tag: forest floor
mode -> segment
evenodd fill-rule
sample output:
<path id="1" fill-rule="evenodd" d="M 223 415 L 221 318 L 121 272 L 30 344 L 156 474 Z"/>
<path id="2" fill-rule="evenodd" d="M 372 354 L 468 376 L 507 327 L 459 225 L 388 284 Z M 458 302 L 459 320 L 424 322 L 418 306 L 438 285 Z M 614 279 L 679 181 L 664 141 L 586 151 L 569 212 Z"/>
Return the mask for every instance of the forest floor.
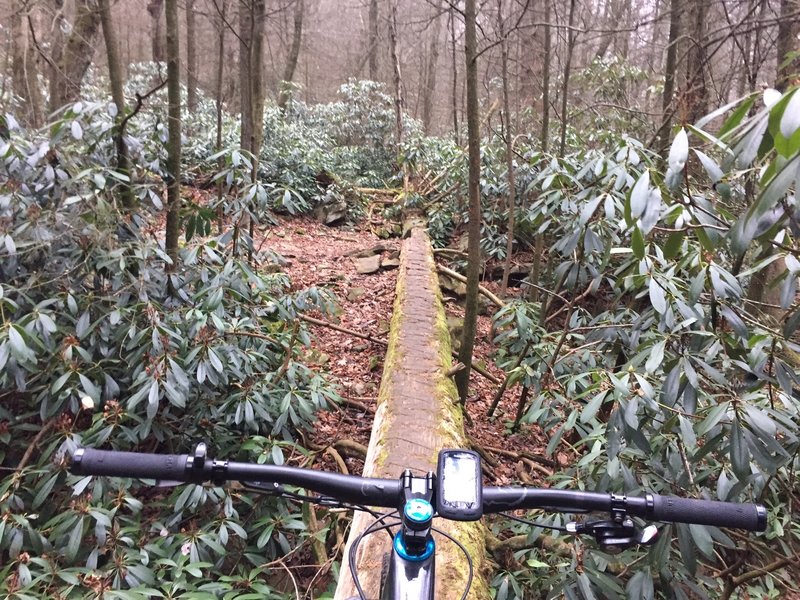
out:
<path id="1" fill-rule="evenodd" d="M 264 231 L 266 238 L 255 242 L 280 253 L 288 262 L 285 268 L 295 291 L 315 286 L 327 289 L 336 296 L 340 312 L 334 318 L 318 316 L 340 327 L 379 340 L 386 340 L 393 307 L 397 269 L 384 269 L 368 274 L 358 274 L 356 253 L 382 246 L 384 257 L 400 251 L 401 239 L 381 240 L 368 229 L 356 227 L 328 227 L 310 218 L 281 218 L 278 224 Z M 363 466 L 362 453 L 368 444 L 383 367 L 385 344 L 360 338 L 327 326 L 312 324 L 313 340 L 307 359 L 310 364 L 329 374 L 338 387 L 343 403 L 329 411 L 320 412 L 314 430 L 306 441 L 307 446 L 317 449 L 334 448 L 321 458 L 328 468 L 360 475 Z M 505 394 L 495 419 L 488 419 L 486 413 L 498 386 L 472 370 L 467 408 L 470 417 L 467 432 L 471 444 L 484 455 L 485 484 L 500 485 L 515 481 L 546 486 L 543 480 L 558 463 L 565 464 L 570 457 L 557 451 L 554 462 L 544 456 L 548 437 L 541 429 L 523 424 L 518 432 L 512 433 L 509 428 L 515 412 L 519 387 L 511 387 Z M 474 359 L 499 380 L 503 380 L 503 372 L 492 363 L 491 316 L 481 315 L 479 319 Z M 463 308 L 456 299 L 444 297 L 447 316 L 463 317 Z M 499 286 L 486 280 L 483 285 L 496 294 Z"/>

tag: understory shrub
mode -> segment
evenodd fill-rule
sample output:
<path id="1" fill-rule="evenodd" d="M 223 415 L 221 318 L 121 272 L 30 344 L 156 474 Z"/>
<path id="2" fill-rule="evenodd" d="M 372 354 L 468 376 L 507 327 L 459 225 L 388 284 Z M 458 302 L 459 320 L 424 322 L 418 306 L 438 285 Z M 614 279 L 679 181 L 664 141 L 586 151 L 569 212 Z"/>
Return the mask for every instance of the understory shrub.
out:
<path id="1" fill-rule="evenodd" d="M 195 441 L 206 440 L 216 456 L 282 463 L 286 456 L 300 452 L 294 441 L 298 431 L 309 427 L 316 412 L 338 398 L 329 383 L 302 362 L 310 337 L 297 315 L 304 311 L 334 311 L 333 299 L 321 289 L 292 290 L 285 274 L 266 274 L 262 264 L 280 259 L 256 252 L 250 261 L 234 227 L 215 237 L 195 226 L 174 265 L 165 253 L 158 215 L 147 206 L 161 206 L 162 184 L 158 178 L 142 177 L 132 182 L 111 166 L 111 116 L 106 103 L 81 102 L 67 109 L 41 134 L 21 130 L 9 114 L 2 118 L 9 135 L 0 139 L 0 239 L 0 458 L 4 471 L 0 486 L 0 590 L 8 598 L 47 598 L 245 597 L 253 593 L 278 597 L 269 585 L 271 560 L 302 548 L 309 537 L 301 510 L 283 500 L 265 499 L 236 488 L 205 487 L 151 488 L 129 479 L 79 478 L 66 472 L 68 454 L 79 446 L 176 453 L 190 452 Z M 128 182 L 142 202 L 137 211 L 123 212 L 118 206 L 117 187 Z M 226 207 L 234 224 L 246 214 L 263 218 L 262 206 L 232 200 Z M 235 198 L 247 198 L 254 184 L 233 177 L 227 191 Z M 157 147 L 151 139 L 138 148 Z"/>

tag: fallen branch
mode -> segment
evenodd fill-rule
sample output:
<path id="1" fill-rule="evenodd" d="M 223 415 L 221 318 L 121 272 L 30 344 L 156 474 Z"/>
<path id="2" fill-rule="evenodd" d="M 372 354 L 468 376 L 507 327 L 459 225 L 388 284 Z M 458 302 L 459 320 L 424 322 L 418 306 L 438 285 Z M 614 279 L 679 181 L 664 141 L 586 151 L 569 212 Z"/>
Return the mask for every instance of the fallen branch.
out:
<path id="1" fill-rule="evenodd" d="M 325 449 L 325 453 L 330 455 L 333 459 L 337 465 L 342 474 L 349 475 L 349 471 L 342 457 L 333 447 L 330 446 Z"/>
<path id="2" fill-rule="evenodd" d="M 462 363 L 457 361 L 445 374 L 448 379 L 452 377 L 459 372 L 465 369 L 467 367 Z"/>
<path id="3" fill-rule="evenodd" d="M 373 337 L 372 336 L 339 326 L 329 322 L 305 315 L 300 314 L 299 317 L 305 321 L 313 324 L 330 328 L 343 333 L 346 333 L 355 337 L 386 346 L 388 346 L 388 341 Z"/>
<path id="4" fill-rule="evenodd" d="M 479 292 L 489 299 L 494 304 L 499 308 L 503 308 L 506 303 L 486 288 L 479 285 Z M 463 283 L 467 283 L 467 278 L 460 274 L 446 267 L 437 264 L 437 270 Z"/>
<path id="5" fill-rule="evenodd" d="M 509 371 L 497 391 L 487 412 L 487 417 L 492 417 L 499 403 L 509 384 L 513 371 L 518 368 L 526 357 L 533 340 L 529 340 L 519 355 L 515 363 Z"/>
<path id="6" fill-rule="evenodd" d="M 551 467 L 558 467 L 557 463 L 551 459 L 524 451 L 520 452 L 515 452 L 499 448 L 488 446 L 482 446 L 485 450 L 504 456 L 521 460 L 525 459 Z"/>
<path id="7" fill-rule="evenodd" d="M 27 448 L 16 468 L 17 473 L 21 473 L 24 468 L 26 467 L 32 456 L 34 451 L 47 433 L 56 425 L 56 419 L 51 419 L 45 423 Z"/>
<path id="8" fill-rule="evenodd" d="M 360 187 L 355 187 L 354 190 L 359 193 L 366 194 L 373 194 L 396 195 L 401 194 L 403 190 L 399 188 L 382 188 Z"/>
<path id="9" fill-rule="evenodd" d="M 441 254 L 451 254 L 456 255 L 467 256 L 467 252 L 453 248 L 437 248 L 433 250 L 434 255 Z"/>
<path id="10" fill-rule="evenodd" d="M 481 455 L 483 462 L 493 467 L 497 467 L 500 463 L 493 457 L 474 439 L 470 438 L 469 440 L 471 448 Z"/>
<path id="11" fill-rule="evenodd" d="M 797 561 L 798 555 L 782 557 L 766 565 L 759 567 L 728 580 L 721 596 L 721 600 L 728 600 L 736 589 L 744 583 L 773 572 Z"/>
<path id="12" fill-rule="evenodd" d="M 496 385 L 500 385 L 501 381 L 482 367 L 481 367 L 473 361 L 471 369 L 477 372 L 485 378 Z M 458 352 L 452 350 L 452 356 L 457 359 L 459 358 Z"/>
<path id="13" fill-rule="evenodd" d="M 353 398 L 342 396 L 341 399 L 342 403 L 354 408 L 361 410 L 364 412 L 374 412 L 373 408 Z"/>
<path id="14" fill-rule="evenodd" d="M 339 453 L 352 455 L 365 460 L 367 453 L 367 449 L 364 445 L 349 439 L 343 439 L 335 442 L 334 447 Z"/>

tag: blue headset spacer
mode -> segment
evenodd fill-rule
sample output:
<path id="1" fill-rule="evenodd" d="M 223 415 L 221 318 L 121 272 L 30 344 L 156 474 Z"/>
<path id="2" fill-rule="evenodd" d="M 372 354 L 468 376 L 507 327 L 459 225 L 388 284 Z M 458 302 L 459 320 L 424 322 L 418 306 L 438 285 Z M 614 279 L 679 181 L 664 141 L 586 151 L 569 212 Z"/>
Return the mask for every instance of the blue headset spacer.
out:
<path id="1" fill-rule="evenodd" d="M 433 508 L 430 502 L 424 499 L 419 498 L 415 498 L 408 501 L 404 507 L 404 515 L 407 520 L 413 523 L 425 526 L 431 522 L 433 517 Z M 393 546 L 398 555 L 405 560 L 416 562 L 425 560 L 433 555 L 435 547 L 433 538 L 428 539 L 424 550 L 421 554 L 417 555 L 409 553 L 404 541 L 402 531 L 395 535 L 393 542 Z"/>
<path id="2" fill-rule="evenodd" d="M 433 508 L 430 502 L 426 500 L 418 498 L 414 498 L 407 502 L 404 507 L 404 513 L 406 518 L 415 523 L 423 524 L 431 521 L 433 517 Z"/>
<path id="3" fill-rule="evenodd" d="M 435 544 L 433 538 L 428 538 L 424 552 L 420 555 L 412 555 L 408 553 L 403 540 L 402 532 L 398 532 L 394 538 L 393 545 L 394 549 L 402 559 L 413 562 L 420 562 L 429 558 L 433 555 L 435 548 Z"/>

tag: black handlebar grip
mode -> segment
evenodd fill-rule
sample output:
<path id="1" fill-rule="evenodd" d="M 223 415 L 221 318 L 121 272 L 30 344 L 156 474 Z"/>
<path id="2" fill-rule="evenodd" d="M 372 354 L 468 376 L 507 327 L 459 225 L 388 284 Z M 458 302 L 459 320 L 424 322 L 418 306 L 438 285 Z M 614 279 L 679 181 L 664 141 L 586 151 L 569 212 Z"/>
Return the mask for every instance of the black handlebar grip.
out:
<path id="1" fill-rule="evenodd" d="M 680 522 L 732 528 L 738 528 L 753 531 L 765 531 L 767 522 L 767 513 L 764 506 L 757 504 L 746 504 L 682 498 L 678 497 L 653 495 L 653 504 L 651 517 L 655 520 L 666 522 Z"/>
<path id="2" fill-rule="evenodd" d="M 163 455 L 116 451 L 108 451 L 83 448 L 76 451 L 73 455 L 70 470 L 73 474 L 88 475 L 130 477 L 164 480 L 187 481 L 187 473 L 186 468 L 188 455 Z"/>

